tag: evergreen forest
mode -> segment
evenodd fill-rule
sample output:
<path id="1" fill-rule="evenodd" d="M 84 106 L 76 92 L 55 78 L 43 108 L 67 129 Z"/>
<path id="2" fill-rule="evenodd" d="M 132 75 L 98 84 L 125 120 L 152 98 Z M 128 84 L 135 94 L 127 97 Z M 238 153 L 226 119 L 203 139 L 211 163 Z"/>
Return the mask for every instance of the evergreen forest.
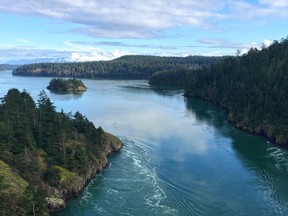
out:
<path id="1" fill-rule="evenodd" d="M 1 99 L 0 112 L 0 215 L 48 215 L 48 211 L 58 210 L 54 205 L 60 202 L 62 208 L 66 207 L 65 201 L 79 193 L 90 179 L 107 164 L 106 151 L 107 147 L 106 144 L 108 139 L 110 139 L 109 143 L 113 142 L 117 139 L 111 135 L 104 132 L 101 127 L 97 128 L 84 116 L 77 111 L 73 116 L 71 113 L 57 112 L 55 107 L 44 91 L 40 92 L 38 101 L 36 103 L 26 91 L 21 92 L 17 89 L 10 89 L 6 95 Z"/>
<path id="2" fill-rule="evenodd" d="M 76 93 L 86 91 L 87 89 L 87 88 L 82 81 L 74 78 L 72 79 L 54 78 L 50 81 L 50 82 L 47 88 L 47 89 L 58 92 L 72 92 Z"/>
<path id="3" fill-rule="evenodd" d="M 270 47 L 262 47 L 261 51 L 252 47 L 249 52 L 241 56 L 229 57 L 218 63 L 202 69 L 190 70 L 179 70 L 165 71 L 156 73 L 150 78 L 149 83 L 156 85 L 164 84 L 167 85 L 176 85 L 184 87 L 186 91 L 185 96 L 194 97 L 205 99 L 213 102 L 221 106 L 227 110 L 229 120 L 234 123 L 239 128 L 254 133 L 265 135 L 273 142 L 283 146 L 288 146 L 288 114 L 287 110 L 288 104 L 288 38 L 279 41 L 275 41 Z"/>
<path id="4" fill-rule="evenodd" d="M 24 65 L 17 68 L 13 71 L 13 75 L 38 76 L 61 77 L 109 79 L 148 79 L 154 72 L 165 70 L 173 70 L 182 68 L 185 69 L 197 69 L 209 66 L 218 62 L 225 57 L 207 57 L 199 56 L 177 57 L 168 57 L 146 56 L 136 55 L 134 56 L 125 56 L 109 61 L 82 62 L 72 63 L 43 63 Z"/>

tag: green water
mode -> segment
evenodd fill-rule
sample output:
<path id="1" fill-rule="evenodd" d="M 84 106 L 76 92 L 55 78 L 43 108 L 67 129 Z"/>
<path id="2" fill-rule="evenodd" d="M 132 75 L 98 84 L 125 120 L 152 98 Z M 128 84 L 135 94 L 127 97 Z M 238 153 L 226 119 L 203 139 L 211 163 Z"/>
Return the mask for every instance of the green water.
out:
<path id="1" fill-rule="evenodd" d="M 88 117 L 97 126 L 120 137 L 126 145 L 121 152 L 110 157 L 111 165 L 100 175 L 92 181 L 80 196 L 70 201 L 67 209 L 63 212 L 55 215 L 116 215 L 180 215 L 228 215 L 248 215 L 288 215 L 288 154 L 287 150 L 280 149 L 268 143 L 264 138 L 252 135 L 236 130 L 226 120 L 226 114 L 219 108 L 207 102 L 195 99 L 184 99 L 181 90 L 159 88 L 155 89 L 148 86 L 146 81 L 136 81 L 82 80 L 89 90 L 81 95 L 64 95 L 47 92 L 57 109 L 72 112 L 79 111 Z M 27 89 L 34 98 L 48 85 L 50 78 L 38 78 L 14 77 L 9 71 L 0 73 L 0 97 L 4 96 L 9 88 Z"/>

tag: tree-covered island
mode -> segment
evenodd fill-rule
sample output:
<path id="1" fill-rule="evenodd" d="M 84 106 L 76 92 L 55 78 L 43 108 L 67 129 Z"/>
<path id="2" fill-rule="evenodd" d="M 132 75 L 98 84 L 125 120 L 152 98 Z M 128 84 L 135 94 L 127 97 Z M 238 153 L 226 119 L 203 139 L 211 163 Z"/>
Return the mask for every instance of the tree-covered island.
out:
<path id="1" fill-rule="evenodd" d="M 75 79 L 69 79 L 57 78 L 53 78 L 50 82 L 47 88 L 48 89 L 52 91 L 59 92 L 63 92 L 67 93 L 68 92 L 79 93 L 83 92 L 87 90 L 87 88 L 83 83 L 81 80 Z"/>
<path id="2" fill-rule="evenodd" d="M 80 193 L 91 179 L 99 172 L 101 172 L 108 164 L 107 156 L 112 153 L 120 150 L 123 145 L 121 141 L 114 136 L 103 131 L 101 127 L 97 128 L 84 116 L 77 111 L 73 116 L 71 113 L 57 112 L 53 104 L 44 91 L 40 91 L 39 98 L 36 104 L 27 91 L 20 92 L 18 89 L 12 89 L 1 99 L 0 106 L 0 216 L 21 215 L 47 215 L 51 212 L 62 210 L 66 207 L 66 201 Z"/>

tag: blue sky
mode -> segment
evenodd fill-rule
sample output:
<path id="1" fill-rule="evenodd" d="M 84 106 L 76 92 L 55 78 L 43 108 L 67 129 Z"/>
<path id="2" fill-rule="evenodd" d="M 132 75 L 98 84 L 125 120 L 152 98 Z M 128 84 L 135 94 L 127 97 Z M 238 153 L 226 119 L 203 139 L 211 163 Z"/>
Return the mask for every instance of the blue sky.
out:
<path id="1" fill-rule="evenodd" d="M 263 44 L 268 45 L 274 40 L 279 40 L 288 36 L 288 0 L 162 0 L 45 0 L 0 0 L 0 63 L 18 59 L 48 58 L 61 57 L 73 61 L 107 60 L 130 54 L 137 54 L 169 56 L 206 55 L 235 55 L 237 48 L 243 53 L 252 47 L 260 48 Z"/>

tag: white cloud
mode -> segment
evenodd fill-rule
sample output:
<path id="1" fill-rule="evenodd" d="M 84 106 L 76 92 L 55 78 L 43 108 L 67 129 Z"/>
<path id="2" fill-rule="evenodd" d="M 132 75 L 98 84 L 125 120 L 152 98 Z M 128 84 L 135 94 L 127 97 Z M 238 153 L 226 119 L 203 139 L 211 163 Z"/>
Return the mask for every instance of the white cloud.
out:
<path id="1" fill-rule="evenodd" d="M 258 48 L 258 46 L 256 42 L 252 42 L 251 45 L 252 48 Z"/>
<path id="2" fill-rule="evenodd" d="M 69 48 L 67 49 L 74 52 L 76 49 L 79 52 L 97 52 L 101 50 L 97 47 L 87 43 L 76 42 L 66 41 L 65 40 L 64 45 L 65 45 Z"/>
<path id="3" fill-rule="evenodd" d="M 259 0 L 260 3 L 266 5 L 270 6 L 271 7 L 281 8 L 284 7 L 288 7 L 288 0 Z"/>
<path id="4" fill-rule="evenodd" d="M 219 30 L 218 21 L 231 18 L 244 19 L 265 18 L 269 16 L 280 17 L 288 17 L 288 0 L 259 0 L 258 2 L 245 0 L 204 0 L 200 1 L 196 0 L 179 0 L 175 1 L 167 0 L 123 0 L 119 1 L 111 0 L 51 0 L 47 1 L 31 0 L 28 2 L 25 0 L 1 0 L 0 11 L 8 13 L 12 13 L 37 16 L 41 16 L 59 19 L 78 24 L 81 26 L 71 29 L 71 32 L 89 35 L 94 37 L 129 38 L 146 38 L 165 37 L 165 30 L 185 25 L 203 28 L 213 30 Z"/>
<path id="5" fill-rule="evenodd" d="M 210 48 L 229 48 L 234 49 L 238 48 L 245 47 L 245 44 L 238 43 L 228 40 L 230 39 L 220 38 L 203 38 L 196 41 L 202 44 L 204 44 Z"/>
<path id="6" fill-rule="evenodd" d="M 65 41 L 64 44 L 69 48 L 65 50 L 69 50 L 71 54 L 69 58 L 68 57 L 69 60 L 74 62 L 74 61 L 78 62 L 79 61 L 83 62 L 84 61 L 89 61 L 108 60 L 114 59 L 124 55 L 137 54 L 137 53 L 128 52 L 124 52 L 117 49 L 110 50 L 108 51 L 104 51 L 99 48 L 98 47 L 88 43 Z"/>
<path id="7" fill-rule="evenodd" d="M 165 30 L 185 26 L 189 26 L 216 31 L 222 29 L 218 25 L 219 21 L 226 19 L 249 19 L 255 22 L 254 18 L 281 17 L 288 17 L 288 0 L 261 0 L 252 2 L 247 0 L 204 0 L 200 1 L 196 0 L 179 0 L 175 1 L 167 0 L 123 0 L 119 1 L 111 0 L 51 0 L 47 1 L 31 0 L 1 0 L 0 8 L 0 12 L 22 14 L 30 16 L 41 16 L 59 19 L 80 25 L 71 30 L 71 32 L 83 34 L 95 37 L 126 38 L 146 38 L 165 37 Z"/>
<path id="8" fill-rule="evenodd" d="M 277 18 L 275 19 L 283 18 L 287 18 L 288 16 L 288 1 L 286 0 L 259 0 L 258 3 L 252 3 L 249 1 L 240 0 L 238 1 L 231 1 L 230 8 L 231 6 L 231 11 L 233 11 L 235 15 L 233 16 L 236 18 L 244 19 L 248 19 L 252 21 L 256 21 L 256 17 L 258 22 L 262 19 Z"/>
<path id="9" fill-rule="evenodd" d="M 0 46 L 0 63 L 4 63 L 12 60 L 26 59 L 26 60 L 46 58 L 63 58 L 69 61 L 74 62 L 92 61 L 107 60 L 111 60 L 120 57 L 124 55 L 135 55 L 140 53 L 132 52 L 125 52 L 117 49 L 107 50 L 109 51 L 104 51 L 96 47 L 79 43 L 75 43 L 67 41 L 64 43 L 69 47 L 65 51 L 61 50 L 43 49 L 37 49 L 31 46 L 19 46 L 15 47 L 15 46 L 11 47 L 7 46 Z"/>
<path id="10" fill-rule="evenodd" d="M 29 46 L 2 46 L 0 48 L 0 63 L 4 63 L 9 61 L 11 60 L 28 59 L 48 58 L 60 58 L 70 56 L 70 52 L 58 50 L 42 49 L 37 49 L 33 47 Z"/>
<path id="11" fill-rule="evenodd" d="M 21 48 L 17 46 L 13 52 L 9 47 L 5 55 L 12 56 L 12 52 L 15 58 L 20 55 L 20 49 L 23 53 L 24 57 L 38 57 L 44 55 L 52 56 L 61 54 L 63 57 L 79 61 L 88 60 L 100 60 L 110 59 L 123 54 L 131 54 L 125 52 L 113 49 L 103 51 L 99 46 L 104 49 L 103 46 L 122 47 L 124 51 L 129 48 L 144 53 L 150 49 L 148 54 L 165 55 L 181 55 L 185 53 L 211 55 L 216 54 L 218 55 L 230 53 L 234 50 L 241 49 L 245 50 L 251 47 L 261 47 L 262 44 L 241 43 L 227 39 L 217 38 L 203 38 L 195 45 L 190 47 L 186 45 L 181 46 L 180 43 L 166 45 L 162 45 L 162 40 L 157 46 L 154 42 L 161 37 L 168 37 L 172 30 L 176 41 L 178 37 L 194 40 L 195 36 L 198 32 L 192 27 L 201 28 L 211 31 L 223 31 L 223 28 L 231 28 L 230 24 L 236 20 L 254 22 L 269 21 L 271 18 L 280 19 L 284 17 L 288 17 L 288 0 L 258 0 L 254 1 L 242 0 L 204 0 L 200 1 L 196 0 L 179 0 L 175 1 L 167 0 L 118 0 L 51 0 L 47 1 L 31 0 L 0 0 L 0 12 L 17 14 L 36 17 L 45 17 L 52 18 L 57 24 L 59 20 L 63 23 L 69 22 L 75 24 L 61 30 L 57 29 L 51 29 L 50 33 L 67 33 L 82 34 L 94 37 L 98 37 L 113 38 L 146 38 L 155 40 L 152 45 L 147 42 L 141 45 L 137 43 L 132 44 L 125 42 L 98 44 L 90 42 L 90 44 L 70 42 L 66 41 L 62 51 L 45 49 L 41 50 L 31 47 Z M 18 44 L 27 45 L 34 44 L 25 38 L 18 38 Z M 221 26 L 221 21 L 226 19 L 230 21 Z M 266 46 L 272 43 L 268 40 L 262 42 Z M 233 28 L 239 30 L 237 23 Z M 182 33 L 181 29 L 185 29 L 186 33 Z M 179 32 L 174 30 L 179 28 Z"/>
<path id="12" fill-rule="evenodd" d="M 240 55 L 247 54 L 249 50 L 248 48 L 244 48 L 240 51 Z"/>
<path id="13" fill-rule="evenodd" d="M 227 49 L 231 49 L 229 50 L 235 49 L 235 51 L 234 53 L 229 53 L 232 55 L 236 54 L 237 51 L 236 50 L 240 50 L 240 54 L 246 54 L 251 48 L 262 49 L 263 45 L 266 47 L 268 47 L 274 42 L 265 38 L 262 43 L 253 42 L 249 43 L 237 43 L 224 38 L 203 38 L 196 41 L 204 45 L 200 48 L 203 50 L 208 47 L 209 48 L 222 49 L 222 50 L 226 48 Z M 209 53 L 202 52 L 201 55 L 205 55 L 205 56 L 209 55 L 209 56 L 213 55 L 218 56 L 216 55 L 221 55 L 225 54 L 218 51 L 209 51 Z"/>
<path id="14" fill-rule="evenodd" d="M 31 43 L 31 41 L 25 38 L 19 38 L 18 40 L 19 42 L 24 44 Z"/>
<path id="15" fill-rule="evenodd" d="M 273 41 L 266 39 L 265 40 L 264 38 L 263 43 L 265 47 L 269 47 L 273 42 Z"/>
<path id="16" fill-rule="evenodd" d="M 251 42 L 246 44 L 234 42 L 224 38 L 202 38 L 202 39 L 195 41 L 203 45 L 195 46 L 189 46 L 177 47 L 180 49 L 173 49 L 176 47 L 165 47 L 142 44 L 131 44 L 114 41 L 115 42 L 108 41 L 96 42 L 94 43 L 65 41 L 62 50 L 44 49 L 37 49 L 32 46 L 0 46 L 0 63 L 4 63 L 10 60 L 25 59 L 54 58 L 63 58 L 73 62 L 93 61 L 106 60 L 111 60 L 126 55 L 137 55 L 141 54 L 161 56 L 178 56 L 199 55 L 210 56 L 233 55 L 235 54 L 237 49 L 239 49 L 241 54 L 244 54 L 248 52 L 250 48 L 254 48 L 261 49 L 263 46 L 268 47 L 274 42 L 265 38 L 262 43 Z M 113 47 L 119 47 L 148 48 L 147 54 L 141 50 L 141 53 L 136 51 L 124 51 L 120 49 L 100 49 L 101 45 L 105 46 L 110 45 Z M 151 52 L 150 48 L 155 48 L 155 52 Z M 198 48 L 195 50 L 192 48 Z M 24 38 L 23 42 L 25 42 Z"/>
<path id="17" fill-rule="evenodd" d="M 26 0 L 2 0 L 0 6 L 0 11 L 4 12 L 28 15 L 50 17 L 68 21 L 81 25 L 81 27 L 72 30 L 72 32 L 91 35 L 91 36 L 110 37 L 148 38 L 153 37 L 165 36 L 162 31 L 167 29 L 184 25 L 210 27 L 216 25 L 207 21 L 210 19 L 216 20 L 221 19 L 225 16 L 217 11 L 222 9 L 225 5 L 222 1 L 218 1 L 216 5 L 214 0 L 191 1 L 183 0 L 174 1 L 166 0 L 144 0 L 123 0 L 119 1 L 111 0 L 107 0 L 103 1 L 99 0 L 76 0 L 72 1 L 64 0 L 52 0 L 48 1 L 30 0 L 28 4 Z"/>
<path id="18" fill-rule="evenodd" d="M 273 41 L 266 39 L 265 40 L 264 38 L 263 43 L 259 43 L 253 42 L 252 43 L 245 46 L 244 48 L 240 49 L 240 54 L 242 55 L 248 53 L 251 48 L 255 48 L 259 50 L 261 50 L 263 48 L 263 44 L 265 47 L 269 47 L 273 42 Z"/>
<path id="19" fill-rule="evenodd" d="M 70 57 L 67 59 L 72 62 L 79 62 L 92 61 L 109 60 L 113 59 L 118 58 L 124 55 L 130 54 L 132 53 L 126 53 L 119 50 L 111 50 L 113 51 L 106 52 L 102 52 L 86 53 L 72 52 Z"/>

